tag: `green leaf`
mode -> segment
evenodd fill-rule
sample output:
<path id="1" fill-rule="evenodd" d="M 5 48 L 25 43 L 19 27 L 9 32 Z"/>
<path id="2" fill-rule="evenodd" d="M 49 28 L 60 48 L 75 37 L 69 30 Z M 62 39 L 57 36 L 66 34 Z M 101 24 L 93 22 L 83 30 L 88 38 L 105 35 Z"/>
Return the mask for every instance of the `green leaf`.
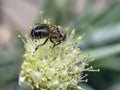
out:
<path id="1" fill-rule="evenodd" d="M 120 43 L 118 43 L 118 44 L 106 46 L 94 49 L 88 50 L 85 51 L 84 54 L 88 54 L 89 53 L 91 57 L 98 59 L 98 58 L 107 57 L 111 55 L 117 54 L 120 53 Z"/>

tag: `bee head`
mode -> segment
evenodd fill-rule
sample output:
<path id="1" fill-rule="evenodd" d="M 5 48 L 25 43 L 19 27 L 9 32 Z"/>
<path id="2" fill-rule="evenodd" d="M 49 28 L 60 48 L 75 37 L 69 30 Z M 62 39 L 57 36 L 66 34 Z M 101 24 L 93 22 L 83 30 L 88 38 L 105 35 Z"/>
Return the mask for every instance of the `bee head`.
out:
<path id="1" fill-rule="evenodd" d="M 56 30 L 59 34 L 59 36 L 58 36 L 61 41 L 64 41 L 66 38 L 66 32 L 61 26 L 57 26 L 57 30 Z"/>

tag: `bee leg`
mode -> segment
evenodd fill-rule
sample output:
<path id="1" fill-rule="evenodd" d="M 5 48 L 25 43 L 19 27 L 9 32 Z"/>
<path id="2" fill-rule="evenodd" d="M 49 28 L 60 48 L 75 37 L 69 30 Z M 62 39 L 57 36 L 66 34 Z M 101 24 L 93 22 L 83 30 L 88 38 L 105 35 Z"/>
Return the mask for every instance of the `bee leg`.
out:
<path id="1" fill-rule="evenodd" d="M 59 42 L 55 43 L 53 47 L 54 47 L 60 44 L 61 42 L 62 41 L 57 41 Z"/>
<path id="2" fill-rule="evenodd" d="M 56 44 L 50 37 L 50 41 L 53 43 L 53 47 L 57 46 L 56 45 Z"/>
<path id="3" fill-rule="evenodd" d="M 47 42 L 49 38 L 47 38 L 42 44 L 38 45 L 35 49 L 35 51 L 41 46 L 45 44 L 47 43 L 45 42 Z"/>
<path id="4" fill-rule="evenodd" d="M 55 43 L 50 37 L 50 40 L 53 44 L 53 48 L 54 47 L 60 44 L 62 42 L 60 41 L 57 42 L 59 43 Z"/>
<path id="5" fill-rule="evenodd" d="M 46 42 L 47 42 L 49 38 L 48 38 L 44 41 L 45 42 L 39 45 L 41 46 L 43 45 L 46 44 Z"/>
<path id="6" fill-rule="evenodd" d="M 59 42 L 55 44 L 55 46 L 59 45 L 61 42 L 62 41 L 57 41 Z"/>

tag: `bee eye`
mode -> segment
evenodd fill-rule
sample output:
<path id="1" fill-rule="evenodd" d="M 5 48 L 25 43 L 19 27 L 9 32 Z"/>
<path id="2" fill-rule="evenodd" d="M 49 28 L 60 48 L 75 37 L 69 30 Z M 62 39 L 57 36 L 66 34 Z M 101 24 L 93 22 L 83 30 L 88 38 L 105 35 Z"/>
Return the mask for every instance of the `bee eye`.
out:
<path id="1" fill-rule="evenodd" d="M 60 35 L 60 38 L 64 36 Z"/>
<path id="2" fill-rule="evenodd" d="M 57 27 L 56 31 L 59 33 L 60 33 L 59 29 Z"/>

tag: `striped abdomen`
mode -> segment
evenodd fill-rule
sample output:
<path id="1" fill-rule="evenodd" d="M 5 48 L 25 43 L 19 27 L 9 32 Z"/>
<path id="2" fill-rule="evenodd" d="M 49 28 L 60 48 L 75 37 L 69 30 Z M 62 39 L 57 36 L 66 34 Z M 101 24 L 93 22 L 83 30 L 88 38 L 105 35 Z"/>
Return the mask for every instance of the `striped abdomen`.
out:
<path id="1" fill-rule="evenodd" d="M 42 25 L 37 27 L 33 29 L 32 28 L 31 35 L 33 39 L 44 38 L 49 36 L 49 27 L 45 25 Z"/>

